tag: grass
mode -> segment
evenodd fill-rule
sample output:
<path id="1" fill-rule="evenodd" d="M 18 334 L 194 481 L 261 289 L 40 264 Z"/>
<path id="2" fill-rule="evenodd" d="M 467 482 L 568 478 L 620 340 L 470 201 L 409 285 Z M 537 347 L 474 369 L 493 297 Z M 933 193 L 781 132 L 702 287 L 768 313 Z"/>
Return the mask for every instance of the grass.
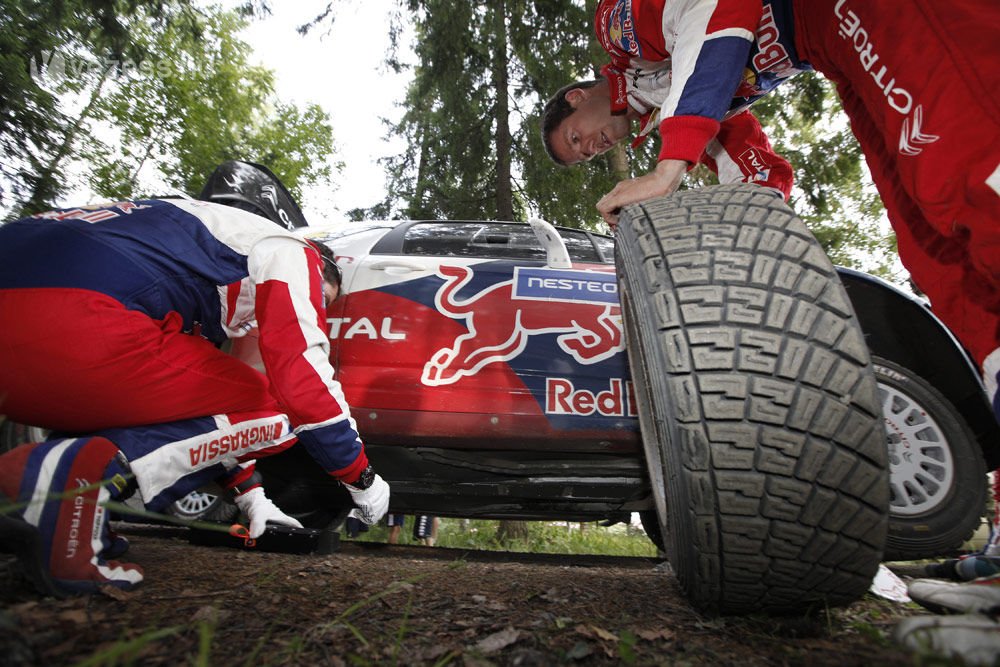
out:
<path id="1" fill-rule="evenodd" d="M 141 664 L 141 660 L 138 656 L 141 651 L 151 644 L 179 634 L 183 629 L 178 626 L 148 630 L 136 638 L 117 642 L 108 647 L 98 651 L 88 658 L 78 663 L 75 667 L 96 667 L 102 665 L 124 665 Z"/>
<path id="2" fill-rule="evenodd" d="M 640 528 L 621 524 L 605 527 L 596 522 L 583 523 L 569 522 L 527 522 L 528 539 L 512 539 L 502 543 L 497 537 L 499 520 L 469 520 L 441 518 L 436 542 L 437 546 L 463 549 L 565 554 L 584 554 L 622 556 L 654 557 L 658 554 L 656 548 Z M 358 535 L 356 541 L 385 542 L 388 538 L 388 529 L 381 524 Z M 412 536 L 413 517 L 408 517 L 399 539 L 399 544 L 414 544 L 418 542 Z"/>

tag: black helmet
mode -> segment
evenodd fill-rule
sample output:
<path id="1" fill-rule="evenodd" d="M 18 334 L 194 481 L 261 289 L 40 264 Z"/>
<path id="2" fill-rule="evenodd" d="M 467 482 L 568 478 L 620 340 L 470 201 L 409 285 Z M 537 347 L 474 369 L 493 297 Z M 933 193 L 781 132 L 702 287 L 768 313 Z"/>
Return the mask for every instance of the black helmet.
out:
<path id="1" fill-rule="evenodd" d="M 218 166 L 209 178 L 197 199 L 229 205 L 263 216 L 290 230 L 299 227 L 308 225 L 301 210 L 288 191 L 280 181 L 268 168 L 258 164 L 240 161 L 228 161 Z"/>

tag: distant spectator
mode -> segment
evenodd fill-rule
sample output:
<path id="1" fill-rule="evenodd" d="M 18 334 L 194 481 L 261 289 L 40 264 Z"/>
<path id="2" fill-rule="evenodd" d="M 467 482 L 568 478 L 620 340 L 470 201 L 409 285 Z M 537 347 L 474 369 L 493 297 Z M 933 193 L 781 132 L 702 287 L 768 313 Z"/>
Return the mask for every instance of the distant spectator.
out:
<path id="1" fill-rule="evenodd" d="M 435 546 L 439 523 L 439 518 L 426 515 L 417 515 L 415 519 L 413 534 L 414 539 L 427 546 Z"/>
<path id="2" fill-rule="evenodd" d="M 389 528 L 388 543 L 397 545 L 401 531 L 405 523 L 405 515 L 399 514 L 387 514 L 387 524 Z"/>

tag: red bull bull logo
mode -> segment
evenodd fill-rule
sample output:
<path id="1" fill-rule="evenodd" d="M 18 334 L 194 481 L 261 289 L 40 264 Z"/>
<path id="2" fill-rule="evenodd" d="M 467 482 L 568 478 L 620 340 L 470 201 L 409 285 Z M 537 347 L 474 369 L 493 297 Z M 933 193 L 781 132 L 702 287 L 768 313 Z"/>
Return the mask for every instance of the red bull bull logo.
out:
<path id="1" fill-rule="evenodd" d="M 421 378 L 423 385 L 434 386 L 452 384 L 464 377 L 474 375 L 490 363 L 510 361 L 523 352 L 531 335 L 558 334 L 556 341 L 560 349 L 582 365 L 597 363 L 625 350 L 616 278 L 613 273 L 527 267 L 516 267 L 512 280 L 497 283 L 464 300 L 458 299 L 457 294 L 473 277 L 472 267 L 441 266 L 438 273 L 445 281 L 435 296 L 435 305 L 438 311 L 452 318 L 464 320 L 468 332 L 457 337 L 451 346 L 438 350 L 425 365 Z"/>

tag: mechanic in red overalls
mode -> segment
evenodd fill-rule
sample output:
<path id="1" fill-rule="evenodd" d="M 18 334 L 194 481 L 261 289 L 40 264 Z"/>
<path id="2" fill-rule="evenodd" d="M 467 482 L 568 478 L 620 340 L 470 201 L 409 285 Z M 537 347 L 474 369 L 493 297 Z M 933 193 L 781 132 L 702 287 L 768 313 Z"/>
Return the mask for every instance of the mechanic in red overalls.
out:
<path id="1" fill-rule="evenodd" d="M 641 121 L 640 138 L 657 128 L 661 139 L 657 166 L 650 173 L 621 182 L 597 203 L 598 210 L 613 228 L 621 206 L 674 192 L 690 167 L 702 161 L 717 171 L 722 183 L 745 181 L 773 187 L 787 195 L 792 179 L 746 108 L 783 81 L 801 71 L 815 69 L 833 81 L 859 141 L 897 237 L 900 258 L 936 312 L 980 364 L 995 414 L 1000 419 L 997 378 L 1000 367 L 1000 94 L 1000 4 L 994 0 L 878 0 L 600 0 L 594 22 L 598 40 L 611 59 L 600 80 L 575 82 L 561 89 L 546 104 L 541 125 L 546 149 L 556 162 L 566 165 L 586 161 L 628 136 L 632 119 Z"/>
<path id="2" fill-rule="evenodd" d="M 642 119 L 641 137 L 657 128 L 661 138 L 659 161 L 653 172 L 620 183 L 597 204 L 607 223 L 615 225 L 619 207 L 676 190 L 686 170 L 700 161 L 714 163 L 723 182 L 754 181 L 788 192 L 791 179 L 783 172 L 776 182 L 769 147 L 746 108 L 785 79 L 803 70 L 816 69 L 834 81 L 864 151 L 898 237 L 900 255 L 917 285 L 930 299 L 936 311 L 984 367 L 991 392 L 995 394 L 1000 303 L 1000 147 L 1000 40 L 996 40 L 1000 4 L 983 0 L 955 0 L 942 5 L 925 0 L 886 0 L 876 3 L 851 0 L 639 0 L 601 0 L 596 11 L 596 36 L 611 58 L 602 79 L 569 84 L 546 103 L 542 132 L 549 154 L 562 165 L 589 160 L 628 136 L 632 119 Z M 735 121 L 743 131 L 729 130 Z"/>
<path id="3" fill-rule="evenodd" d="M 236 494 L 236 504 L 249 516 L 251 536 L 261 535 L 268 521 L 298 526 L 265 496 L 252 461 L 300 442 L 324 470 L 347 486 L 361 519 L 372 525 L 387 512 L 389 486 L 373 471 L 330 362 L 325 305 L 339 293 L 339 273 L 329 250 L 298 238 L 277 225 L 302 214 L 280 182 L 262 166 L 236 162 L 221 166 L 201 196 L 224 203 L 180 199 L 125 201 L 103 206 L 50 211 L 1 226 L 0 236 L 0 413 L 15 421 L 49 428 L 64 435 L 39 444 L 22 446 L 0 457 L 0 495 L 15 502 L 0 514 L 7 535 L 36 531 L 41 551 L 26 568 L 38 587 L 48 592 L 92 591 L 104 583 L 127 589 L 142 580 L 141 568 L 114 561 L 125 545 L 108 531 L 104 501 L 123 499 L 137 486 L 146 508 L 157 511 L 214 478 Z M 256 321 L 267 376 L 219 350 L 216 345 L 249 331 Z"/>

